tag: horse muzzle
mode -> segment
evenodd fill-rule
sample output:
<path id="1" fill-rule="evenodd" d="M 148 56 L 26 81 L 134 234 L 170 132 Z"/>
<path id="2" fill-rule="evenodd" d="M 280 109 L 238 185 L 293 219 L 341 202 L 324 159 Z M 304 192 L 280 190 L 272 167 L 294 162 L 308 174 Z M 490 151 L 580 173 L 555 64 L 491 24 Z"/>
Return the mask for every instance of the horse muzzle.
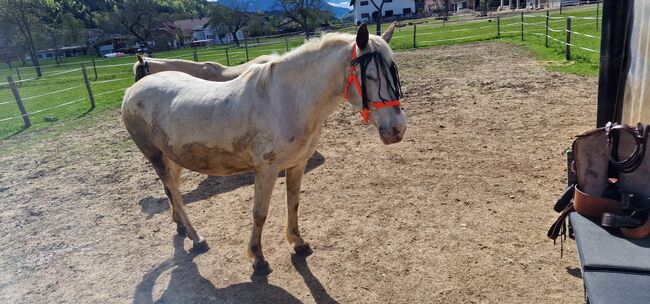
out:
<path id="1" fill-rule="evenodd" d="M 379 134 L 382 141 L 385 145 L 397 143 L 401 141 L 403 137 L 405 129 L 405 127 L 403 128 L 394 127 L 391 127 L 387 128 L 380 128 L 379 130 Z"/>

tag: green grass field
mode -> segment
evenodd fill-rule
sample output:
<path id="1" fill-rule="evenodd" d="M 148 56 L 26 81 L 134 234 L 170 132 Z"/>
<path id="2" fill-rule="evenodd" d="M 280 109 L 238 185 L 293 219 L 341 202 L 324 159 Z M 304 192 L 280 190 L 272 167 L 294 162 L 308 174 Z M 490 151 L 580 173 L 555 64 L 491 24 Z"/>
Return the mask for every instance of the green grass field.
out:
<path id="1" fill-rule="evenodd" d="M 443 24 L 441 20 L 429 19 L 410 20 L 398 28 L 391 41 L 391 47 L 395 50 L 413 49 L 414 45 L 413 37 L 415 28 L 415 46 L 419 48 L 489 40 L 522 45 L 530 49 L 551 70 L 592 76 L 598 73 L 599 54 L 576 47 L 572 47 L 572 61 L 565 61 L 564 47 L 566 16 L 594 18 L 597 13 L 594 7 L 565 10 L 561 16 L 558 11 L 550 13 L 549 26 L 553 30 L 548 34 L 560 42 L 549 39 L 549 48 L 545 47 L 545 17 L 540 12 L 530 12 L 524 18 L 524 41 L 521 40 L 520 15 L 500 17 L 500 37 L 497 37 L 497 18 L 461 21 L 454 20 Z M 55 65 L 53 60 L 41 61 L 44 77 L 19 83 L 18 89 L 33 125 L 29 130 L 41 129 L 61 121 L 71 120 L 85 115 L 96 115 L 107 109 L 113 109 L 120 106 L 123 90 L 133 84 L 132 64 L 136 61 L 133 56 L 108 59 L 96 59 L 97 80 L 90 62 L 93 57 L 84 56 L 64 59 L 60 66 Z M 0 84 L 0 139 L 6 138 L 23 131 L 23 122 L 11 91 L 6 84 Z M 287 39 L 280 37 L 249 39 L 248 58 L 251 59 L 263 54 L 282 53 L 303 43 L 304 37 L 294 36 Z M 596 29 L 596 19 L 574 19 L 572 25 L 572 42 L 576 46 L 598 51 L 601 39 L 580 35 L 585 34 L 600 38 L 600 31 Z M 198 48 L 197 52 L 199 61 L 213 61 L 226 64 L 226 50 L 221 46 Z M 94 111 L 89 112 L 90 106 L 80 67 L 85 61 L 97 105 Z M 246 53 L 242 43 L 242 47 L 231 47 L 228 52 L 230 66 L 246 62 Z M 182 49 L 154 54 L 159 58 L 193 59 L 192 49 Z M 27 66 L 19 66 L 20 78 L 24 80 L 35 77 L 34 68 Z M 4 83 L 7 76 L 12 76 L 16 82 L 18 77 L 16 70 L 0 69 L 0 83 Z M 342 31 L 354 32 L 354 28 L 348 28 Z"/>

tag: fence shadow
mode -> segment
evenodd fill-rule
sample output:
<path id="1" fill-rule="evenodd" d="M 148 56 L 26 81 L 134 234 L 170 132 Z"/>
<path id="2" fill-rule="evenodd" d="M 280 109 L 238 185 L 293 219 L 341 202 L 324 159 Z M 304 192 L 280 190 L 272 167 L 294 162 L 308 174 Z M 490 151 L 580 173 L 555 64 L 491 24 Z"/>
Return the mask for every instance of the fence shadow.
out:
<path id="1" fill-rule="evenodd" d="M 17 135 L 18 135 L 27 130 L 27 128 L 23 127 L 22 128 L 10 134 L 5 137 L 1 137 L 0 140 L 4 140 L 9 139 Z"/>
<path id="2" fill-rule="evenodd" d="M 197 188 L 190 192 L 183 195 L 183 200 L 185 204 L 189 204 L 198 201 L 206 199 L 219 194 L 230 192 L 242 187 L 254 184 L 254 173 L 245 173 L 232 176 L 209 176 L 200 183 Z M 146 213 L 149 218 L 156 214 L 163 212 L 169 208 L 168 198 L 164 197 L 156 198 L 149 196 L 140 200 L 138 204 L 141 206 L 142 212 Z M 313 156 L 309 159 L 305 172 L 309 172 L 314 169 L 325 163 L 325 159 L 323 155 L 316 151 Z M 284 171 L 278 176 L 284 177 Z M 162 184 L 160 188 L 162 189 Z"/>
<path id="3" fill-rule="evenodd" d="M 258 303 L 262 300 L 269 303 L 302 303 L 298 299 L 282 288 L 268 283 L 267 276 L 253 276 L 251 282 L 235 284 L 224 288 L 217 288 L 207 279 L 201 275 L 196 264 L 193 260 L 199 253 L 184 250 L 184 237 L 176 235 L 173 239 L 174 247 L 174 256 L 147 272 L 137 286 L 133 299 L 133 303 L 143 304 L 163 303 Z M 158 299 L 154 299 L 154 288 L 161 275 L 171 269 L 169 282 Z"/>

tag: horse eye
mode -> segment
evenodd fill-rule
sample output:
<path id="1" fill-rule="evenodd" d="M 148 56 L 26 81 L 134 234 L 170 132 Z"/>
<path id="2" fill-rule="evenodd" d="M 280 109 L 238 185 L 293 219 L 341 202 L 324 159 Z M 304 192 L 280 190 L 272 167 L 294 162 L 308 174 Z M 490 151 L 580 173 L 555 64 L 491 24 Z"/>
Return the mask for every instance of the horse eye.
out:
<path id="1" fill-rule="evenodd" d="M 366 78 L 373 81 L 377 81 L 377 79 L 375 77 L 370 75 L 366 75 Z"/>

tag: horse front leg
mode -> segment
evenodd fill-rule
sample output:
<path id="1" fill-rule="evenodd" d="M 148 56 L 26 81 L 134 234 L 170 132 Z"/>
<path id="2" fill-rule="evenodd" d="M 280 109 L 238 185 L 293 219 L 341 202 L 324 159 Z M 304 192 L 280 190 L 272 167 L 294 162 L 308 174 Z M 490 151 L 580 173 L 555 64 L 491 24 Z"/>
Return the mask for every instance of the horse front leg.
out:
<path id="1" fill-rule="evenodd" d="M 301 188 L 302 179 L 304 175 L 305 168 L 307 164 L 308 160 L 306 160 L 299 165 L 286 170 L 287 198 L 287 210 L 286 233 L 286 237 L 289 243 L 293 245 L 294 250 L 296 254 L 305 256 L 310 255 L 312 251 L 308 243 L 304 241 L 300 234 L 298 224 L 298 217 L 297 213 L 299 205 L 299 196 Z"/>
<path id="2" fill-rule="evenodd" d="M 262 230 L 267 216 L 273 188 L 279 171 L 273 168 L 266 168 L 256 171 L 255 180 L 255 184 L 253 214 L 254 223 L 251 236 L 248 247 L 248 254 L 253 260 L 253 266 L 254 274 L 267 275 L 272 271 L 268 263 L 263 256 L 261 241 Z"/>

